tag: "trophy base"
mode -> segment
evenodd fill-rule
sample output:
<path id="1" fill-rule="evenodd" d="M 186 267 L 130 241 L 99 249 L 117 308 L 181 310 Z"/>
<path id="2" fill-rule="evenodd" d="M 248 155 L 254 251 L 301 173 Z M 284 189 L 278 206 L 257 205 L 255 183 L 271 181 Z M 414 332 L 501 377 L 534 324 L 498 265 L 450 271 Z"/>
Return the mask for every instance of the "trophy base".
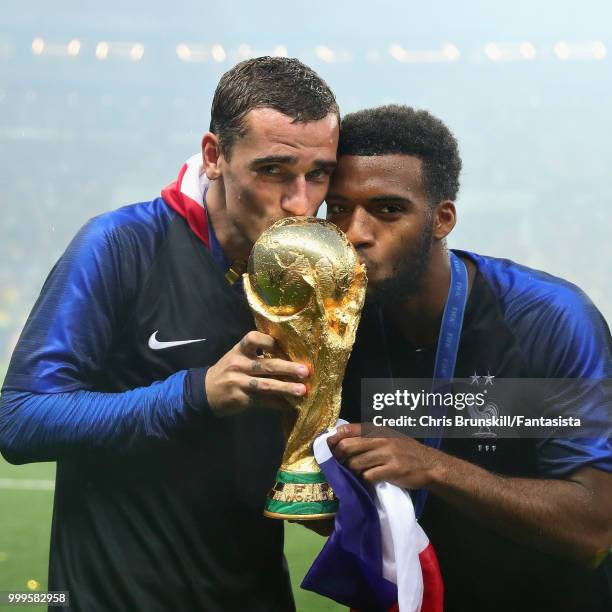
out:
<path id="1" fill-rule="evenodd" d="M 338 500 L 330 486 L 321 472 L 293 472 L 278 470 L 275 486 L 269 492 L 264 511 L 264 515 L 270 518 L 286 520 L 296 520 L 300 521 L 315 520 L 334 517 L 338 508 Z"/>

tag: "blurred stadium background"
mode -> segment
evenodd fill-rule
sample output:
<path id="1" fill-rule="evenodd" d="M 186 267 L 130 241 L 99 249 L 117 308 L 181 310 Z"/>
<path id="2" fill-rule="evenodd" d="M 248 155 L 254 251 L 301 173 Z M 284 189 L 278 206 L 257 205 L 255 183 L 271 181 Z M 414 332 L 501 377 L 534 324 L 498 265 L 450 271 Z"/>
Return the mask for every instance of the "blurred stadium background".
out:
<path id="1" fill-rule="evenodd" d="M 610 322 L 612 315 L 611 270 L 611 206 L 612 5 L 604 0 L 566 1 L 488 0 L 443 1 L 426 4 L 406 0 L 278 2 L 133 1 L 119 2 L 2 0 L 0 18 L 0 381 L 17 336 L 48 271 L 77 229 L 91 216 L 128 203 L 150 199 L 175 177 L 183 161 L 198 150 L 201 136 L 208 126 L 210 101 L 219 76 L 237 61 L 257 54 L 295 55 L 319 71 L 336 92 L 343 113 L 392 101 L 430 110 L 448 124 L 459 139 L 464 162 L 462 187 L 458 202 L 459 224 L 450 241 L 451 246 L 513 259 L 570 279 L 586 290 Z M 45 587 L 53 465 L 14 467 L 0 463 L 0 590 Z M 296 585 L 321 545 L 321 540 L 290 526 L 287 550 Z M 298 593 L 299 610 L 330 610 L 339 608 Z"/>

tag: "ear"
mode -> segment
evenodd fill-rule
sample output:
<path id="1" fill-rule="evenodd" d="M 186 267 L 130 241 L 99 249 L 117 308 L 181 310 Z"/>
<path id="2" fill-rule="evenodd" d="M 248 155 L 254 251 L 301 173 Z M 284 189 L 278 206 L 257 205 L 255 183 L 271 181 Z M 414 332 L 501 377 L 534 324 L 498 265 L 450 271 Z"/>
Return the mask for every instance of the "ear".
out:
<path id="1" fill-rule="evenodd" d="M 210 132 L 204 134 L 202 141 L 202 156 L 204 169 L 209 180 L 213 180 L 218 179 L 221 175 L 220 162 L 222 158 L 219 147 L 219 141 L 217 136 Z"/>
<path id="2" fill-rule="evenodd" d="M 433 222 L 433 237 L 438 240 L 443 240 L 453 229 L 456 223 L 456 209 L 453 201 L 446 200 L 437 204 L 434 211 Z"/>

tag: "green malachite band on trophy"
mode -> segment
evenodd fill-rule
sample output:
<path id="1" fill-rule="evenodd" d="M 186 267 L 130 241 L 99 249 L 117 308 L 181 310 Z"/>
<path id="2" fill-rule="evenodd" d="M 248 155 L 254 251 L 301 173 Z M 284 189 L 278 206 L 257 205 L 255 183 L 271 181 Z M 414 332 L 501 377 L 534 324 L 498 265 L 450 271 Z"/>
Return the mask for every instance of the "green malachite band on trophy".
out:
<path id="1" fill-rule="evenodd" d="M 323 483 L 327 482 L 322 472 L 314 473 L 316 472 L 291 472 L 279 470 L 277 473 L 276 480 L 278 482 L 289 484 L 300 484 Z"/>
<path id="2" fill-rule="evenodd" d="M 276 485 L 270 492 L 266 501 L 264 513 L 271 518 L 284 519 L 304 520 L 331 517 L 338 511 L 338 500 L 334 498 L 323 472 L 293 472 L 278 470 L 276 477 Z M 291 500 L 295 497 L 295 501 Z"/>
<path id="3" fill-rule="evenodd" d="M 269 499 L 266 502 L 265 511 L 283 515 L 302 515 L 306 516 L 320 514 L 333 514 L 337 512 L 338 508 L 338 501 L 306 502 L 294 502 L 290 503 Z"/>

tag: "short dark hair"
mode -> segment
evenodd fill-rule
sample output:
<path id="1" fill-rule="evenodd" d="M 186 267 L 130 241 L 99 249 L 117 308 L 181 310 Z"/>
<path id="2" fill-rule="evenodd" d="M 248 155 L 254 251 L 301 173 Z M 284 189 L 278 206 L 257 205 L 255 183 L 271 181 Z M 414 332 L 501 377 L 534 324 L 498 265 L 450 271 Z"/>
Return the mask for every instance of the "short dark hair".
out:
<path id="1" fill-rule="evenodd" d="M 388 105 L 346 114 L 341 123 L 338 155 L 375 156 L 394 154 L 403 154 L 417 157 L 422 160 L 424 187 L 432 206 L 443 200 L 455 200 L 459 189 L 459 177 L 462 164 L 456 139 L 447 126 L 443 122 L 426 111 L 402 105 Z"/>
<path id="2" fill-rule="evenodd" d="M 213 98 L 211 113 L 210 131 L 218 136 L 221 153 L 228 159 L 236 139 L 245 133 L 244 117 L 250 111 L 257 108 L 272 108 L 290 117 L 296 122 L 305 122 L 323 119 L 331 113 L 339 115 L 339 108 L 334 95 L 327 84 L 310 68 L 294 58 L 262 56 L 238 63 L 221 77 Z"/>

